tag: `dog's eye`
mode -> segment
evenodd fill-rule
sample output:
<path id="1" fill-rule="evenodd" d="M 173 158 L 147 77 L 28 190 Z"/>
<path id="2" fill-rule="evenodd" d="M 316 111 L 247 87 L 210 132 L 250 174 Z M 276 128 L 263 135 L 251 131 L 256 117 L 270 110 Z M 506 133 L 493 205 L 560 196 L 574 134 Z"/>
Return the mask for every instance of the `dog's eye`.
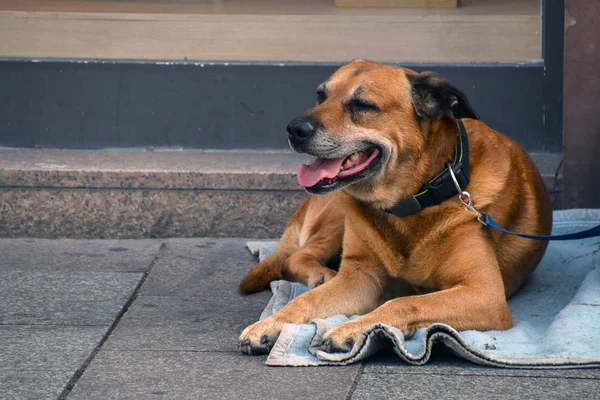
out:
<path id="1" fill-rule="evenodd" d="M 380 108 L 376 105 L 372 103 L 367 102 L 363 100 L 353 99 L 348 105 L 349 108 L 352 113 L 364 112 L 373 111 L 380 111 Z"/>
<path id="2" fill-rule="evenodd" d="M 316 92 L 317 96 L 317 104 L 319 104 L 323 103 L 326 99 L 326 95 L 325 91 L 321 90 L 319 90 Z"/>

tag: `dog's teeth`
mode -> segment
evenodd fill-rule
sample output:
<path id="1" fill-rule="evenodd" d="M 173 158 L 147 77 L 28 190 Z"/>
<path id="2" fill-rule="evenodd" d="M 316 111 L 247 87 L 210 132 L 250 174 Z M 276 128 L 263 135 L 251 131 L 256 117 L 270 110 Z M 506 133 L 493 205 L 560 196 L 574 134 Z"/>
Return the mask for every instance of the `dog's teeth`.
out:
<path id="1" fill-rule="evenodd" d="M 352 163 L 351 157 L 344 162 L 341 169 L 347 168 L 351 166 L 352 164 Z"/>
<path id="2" fill-rule="evenodd" d="M 352 161 L 357 160 L 355 159 L 359 158 L 359 153 L 357 152 L 355 153 L 354 153 L 348 158 Z"/>

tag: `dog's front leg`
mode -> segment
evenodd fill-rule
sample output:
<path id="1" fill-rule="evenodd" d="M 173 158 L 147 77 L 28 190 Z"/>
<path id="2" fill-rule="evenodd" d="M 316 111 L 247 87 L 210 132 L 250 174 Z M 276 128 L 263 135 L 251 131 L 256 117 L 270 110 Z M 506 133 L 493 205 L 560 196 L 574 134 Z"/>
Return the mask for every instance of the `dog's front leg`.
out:
<path id="1" fill-rule="evenodd" d="M 458 330 L 504 330 L 512 327 L 512 318 L 507 304 L 503 281 L 495 254 L 484 239 L 478 242 L 475 234 L 467 247 L 440 249 L 446 258 L 445 262 L 435 268 L 435 280 L 444 284 L 441 290 L 432 293 L 396 298 L 388 301 L 373 311 L 348 322 L 339 325 L 333 328 L 324 335 L 323 349 L 328 352 L 345 352 L 350 350 L 354 342 L 373 324 L 381 323 L 393 326 L 401 330 L 405 336 L 410 336 L 418 329 L 438 322 L 447 324 Z"/>
<path id="2" fill-rule="evenodd" d="M 284 323 L 300 324 L 309 322 L 316 318 L 322 318 L 337 314 L 351 315 L 358 314 L 363 314 L 371 311 L 379 305 L 382 291 L 375 278 L 362 269 L 346 265 L 342 262 L 340 272 L 329 281 L 318 287 L 305 293 L 294 299 L 275 314 L 248 327 L 241 333 L 239 345 L 241 351 L 246 354 L 264 354 L 270 350 L 279 335 Z"/>

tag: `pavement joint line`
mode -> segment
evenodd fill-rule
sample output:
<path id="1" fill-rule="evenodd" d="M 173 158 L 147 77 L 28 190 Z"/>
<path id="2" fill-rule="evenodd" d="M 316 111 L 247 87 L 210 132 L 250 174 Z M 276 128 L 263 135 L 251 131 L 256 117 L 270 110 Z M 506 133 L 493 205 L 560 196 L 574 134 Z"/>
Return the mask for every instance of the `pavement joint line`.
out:
<path id="1" fill-rule="evenodd" d="M 559 188 L 559 186 L 561 179 L 558 178 L 563 178 L 562 169 L 563 163 L 563 159 L 561 159 L 558 166 L 557 165 L 556 170 L 553 177 L 553 191 L 555 192 L 562 191 L 562 188 Z"/>
<path id="2" fill-rule="evenodd" d="M 136 299 L 142 287 L 153 268 L 160 259 L 167 245 L 165 242 L 161 242 L 158 252 L 150 263 L 148 268 L 145 272 L 136 286 L 133 292 L 108 329 L 89 356 L 85 359 L 83 363 L 75 372 L 69 380 L 63 390 L 58 397 L 58 400 L 65 400 L 75 386 L 80 378 L 97 354 L 101 349 L 128 310 Z"/>
<path id="3" fill-rule="evenodd" d="M 357 387 L 364 370 L 366 366 L 367 362 L 362 362 L 352 383 L 348 391 L 348 393 L 346 397 L 346 400 L 350 400 L 352 397 Z"/>
<path id="4" fill-rule="evenodd" d="M 447 372 L 389 372 L 384 371 L 372 372 L 364 372 L 364 375 L 419 375 L 423 376 L 427 375 L 444 376 L 486 377 L 509 378 L 520 378 L 543 379 L 564 379 L 585 380 L 600 381 L 600 378 L 596 377 L 557 376 L 538 376 L 530 374 L 515 374 L 493 373 L 464 373 L 454 370 L 450 370 Z M 546 369 L 537 369 L 534 371 L 559 371 L 562 369 L 555 369 L 550 368 Z M 501 368 L 494 368 L 494 370 L 501 371 L 513 370 L 515 369 Z M 568 370 L 576 370 L 581 368 L 574 368 Z"/>
<path id="5" fill-rule="evenodd" d="M 82 324 L 50 323 L 46 323 L 48 324 L 42 323 L 0 323 L 0 327 L 17 326 L 21 326 L 44 327 L 46 326 L 51 327 L 101 327 L 107 324 Z"/>
<path id="6" fill-rule="evenodd" d="M 112 349 L 103 349 L 103 352 L 122 352 L 120 353 L 133 352 L 137 353 L 140 352 L 148 352 L 171 353 L 208 353 L 231 354 L 237 354 L 241 355 L 242 353 L 236 350 L 201 350 L 179 349 L 176 350 L 172 349 L 124 349 L 114 348 Z"/>

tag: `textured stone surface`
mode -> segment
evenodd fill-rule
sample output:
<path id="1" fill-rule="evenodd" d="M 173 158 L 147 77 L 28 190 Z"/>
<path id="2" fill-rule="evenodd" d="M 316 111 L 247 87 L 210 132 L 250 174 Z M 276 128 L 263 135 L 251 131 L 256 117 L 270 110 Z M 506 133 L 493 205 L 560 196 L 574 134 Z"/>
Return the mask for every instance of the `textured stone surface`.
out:
<path id="1" fill-rule="evenodd" d="M 359 371 L 359 365 L 331 368 L 273 368 L 264 365 L 264 357 L 251 357 L 229 353 L 199 352 L 123 352 L 101 351 L 86 370 L 68 398 L 73 399 L 150 399 L 157 398 L 180 399 L 270 399 L 277 400 L 318 399 L 345 400 L 355 377 Z"/>
<path id="2" fill-rule="evenodd" d="M 140 294 L 144 296 L 172 296 L 209 298 L 213 296 L 238 296 L 238 284 L 248 271 L 257 263 L 257 259 L 248 250 L 243 239 L 175 239 L 167 241 L 161 257 L 158 261 L 141 289 Z"/>
<path id="3" fill-rule="evenodd" d="M 248 296 L 241 295 L 236 289 L 243 276 L 256 264 L 256 260 L 245 247 L 245 239 L 172 239 L 165 241 L 165 247 L 141 289 L 139 297 L 122 319 L 106 344 L 106 349 L 139 350 L 203 350 L 236 351 L 238 336 L 246 326 L 256 321 L 270 298 L 270 290 Z"/>
<path id="4" fill-rule="evenodd" d="M 395 398 L 417 400 L 441 399 L 448 400 L 469 400 L 473 399 L 506 400 L 539 399 L 549 400 L 594 399 L 598 397 L 599 380 L 551 378 L 532 378 L 524 379 L 520 377 L 506 376 L 439 375 L 395 374 L 382 374 L 362 373 L 351 399 L 390 399 Z"/>
<path id="5" fill-rule="evenodd" d="M 0 324 L 33 324 L 94 325 L 110 326 L 134 291 L 142 277 L 143 273 L 96 272 L 74 271 L 69 272 L 0 270 Z"/>
<path id="6" fill-rule="evenodd" d="M 152 151 L 137 149 L 81 150 L 7 148 L 0 148 L 0 187 L 89 188 L 195 189 L 280 190 L 301 191 L 295 177 L 300 163 L 307 163 L 313 157 L 288 151 L 218 151 L 192 150 L 156 150 Z M 532 153 L 532 157 L 543 176 L 549 190 L 554 190 L 554 179 L 561 161 L 561 155 L 554 153 Z"/>
<path id="7" fill-rule="evenodd" d="M 288 220 L 307 195 L 303 192 L 283 191 L 207 191 L 181 190 L 94 190 L 82 189 L 70 190 L 50 189 L 0 189 L 0 213 L 2 220 L 0 227 L 0 237 L 79 238 L 139 238 L 215 236 L 224 237 L 238 236 L 262 238 L 279 236 Z"/>
<path id="8" fill-rule="evenodd" d="M 564 58 L 564 73 L 563 132 L 565 189 L 564 194 L 564 203 L 571 208 L 600 208 L 600 197 L 597 184 L 600 180 L 600 159 L 597 154 L 600 147 L 600 116 L 597 105 L 600 100 L 600 54 L 598 50 L 596 38 L 600 36 L 600 26 L 597 19 L 600 14 L 600 5 L 599 1 L 577 0 L 565 1 Z"/>
<path id="9" fill-rule="evenodd" d="M 0 399 L 36 399 L 57 398 L 77 371 L 93 353 L 134 292 L 144 273 L 159 253 L 161 243 L 157 241 L 84 241 L 68 240 L 0 239 Z"/>
<path id="10" fill-rule="evenodd" d="M 245 326 L 257 320 L 271 295 L 266 291 L 252 296 L 243 296 L 236 292 L 240 279 L 257 262 L 245 247 L 245 239 L 170 239 L 166 244 L 136 300 L 82 376 L 68 398 L 83 399 L 128 398 L 135 399 L 167 398 L 182 399 L 232 399 L 236 398 L 261 399 L 345 399 L 360 369 L 360 365 L 337 368 L 274 368 L 264 365 L 265 357 L 249 357 L 237 352 L 237 337 Z"/>
<path id="11" fill-rule="evenodd" d="M 161 245 L 158 240 L 80 240 L 64 239 L 58 240 L 36 239 L 0 239 L 1 270 L 42 271 L 64 272 L 68 271 L 89 272 L 145 272 L 158 253 Z"/>
<path id="12" fill-rule="evenodd" d="M 312 157 L 286 151 L 215 151 L 193 150 L 157 150 L 151 151 L 138 149 L 77 150 L 45 149 L 0 148 L 0 187 L 98 188 L 193 189 L 223 189 L 300 190 L 296 178 L 296 173 L 301 162 L 306 162 Z"/>
<path id="13" fill-rule="evenodd" d="M 385 350 L 371 358 L 364 368 L 364 373 L 377 374 L 391 374 L 444 375 L 464 375 L 469 376 L 473 375 L 490 376 L 539 377 L 573 378 L 588 379 L 600 379 L 600 368 L 580 369 L 515 369 L 486 367 L 462 359 L 450 353 L 440 344 L 435 348 L 430 362 L 421 366 L 412 366 L 402 361 L 390 351 L 386 352 Z"/>
<path id="14" fill-rule="evenodd" d="M 297 184 L 295 174 L 298 167 L 308 157 L 284 151 L 227 151 L 167 150 L 147 151 L 139 149 L 89 150 L 17 149 L 0 149 L 0 213 L 3 217 L 3 223 L 0 227 L 0 237 L 81 238 L 132 238 L 217 236 L 274 237 L 280 235 L 288 219 L 307 195 Z"/>
<path id="15" fill-rule="evenodd" d="M 92 352 L 106 331 L 106 327 L 91 327 L 43 326 L 0 326 L 0 399 L 56 399 L 67 384 L 70 378 Z"/>
<path id="16" fill-rule="evenodd" d="M 0 253 L 2 257 L 0 264 L 0 324 L 17 324 L 110 325 L 132 294 L 143 275 L 159 252 L 161 244 L 157 241 L 101 241 L 22 239 L 2 239 L 0 243 Z"/>
<path id="17" fill-rule="evenodd" d="M 224 293 L 219 296 L 189 297 L 166 297 L 140 296 L 121 321 L 106 343 L 105 348 L 109 350 L 174 350 L 197 351 L 223 351 L 236 352 L 239 335 L 244 328 L 256 321 L 270 298 L 270 293 L 266 292 L 244 297 L 235 293 Z"/>
<path id="18" fill-rule="evenodd" d="M 600 386 L 600 369 L 568 370 L 513 370 L 478 366 L 459 359 L 438 348 L 432 363 L 418 367 L 405 365 L 392 355 L 381 354 L 369 359 L 365 366 L 300 368 L 266 367 L 264 356 L 248 357 L 237 352 L 237 336 L 246 325 L 256 320 L 270 297 L 269 291 L 242 297 L 236 290 L 241 277 L 256 264 L 256 259 L 245 249 L 245 239 L 198 238 L 139 241 L 95 241 L 10 239 L 0 240 L 0 252 L 7 255 L 5 269 L 0 259 L 0 315 L 9 317 L 12 325 L 0 323 L 0 399 L 34 399 L 57 398 L 79 367 L 85 370 L 66 399 L 151 399 L 156 398 L 189 399 L 321 399 L 386 399 L 390 398 L 443 399 L 594 399 Z M 126 300 L 128 291 L 142 273 L 140 265 L 154 260 L 153 266 L 138 295 L 101 348 L 87 365 L 86 360 L 91 356 L 116 316 L 115 310 L 89 309 L 86 304 Z M 16 315 L 25 307 L 29 307 L 33 316 Z M 94 260 L 108 260 L 95 266 Z M 23 322 L 37 325 L 16 325 Z"/>
<path id="19" fill-rule="evenodd" d="M 0 237 L 79 238 L 147 238 L 212 236 L 217 237 L 246 237 L 263 238 L 280 236 L 289 218 L 307 195 L 297 184 L 295 174 L 299 165 L 311 158 L 290 152 L 262 151 L 225 151 L 171 150 L 147 151 L 139 149 L 88 150 L 15 149 L 0 149 L 0 213 L 3 217 L 3 223 L 0 227 Z M 557 154 L 532 154 L 541 171 L 555 206 L 559 207 L 560 189 L 557 171 L 561 156 Z"/>

